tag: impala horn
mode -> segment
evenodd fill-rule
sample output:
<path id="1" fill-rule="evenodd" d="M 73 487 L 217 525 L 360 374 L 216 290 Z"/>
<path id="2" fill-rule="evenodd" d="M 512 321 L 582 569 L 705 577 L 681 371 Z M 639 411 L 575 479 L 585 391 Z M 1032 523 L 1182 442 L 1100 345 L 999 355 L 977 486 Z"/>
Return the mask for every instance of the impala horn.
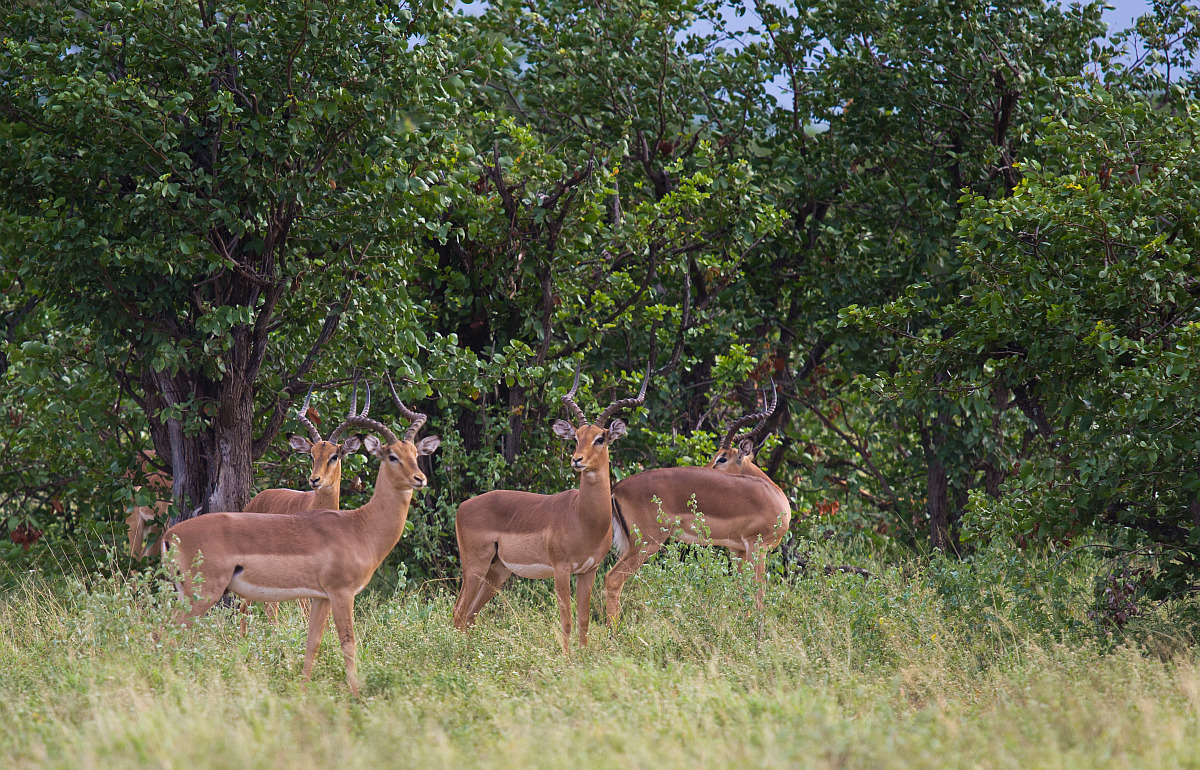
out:
<path id="1" fill-rule="evenodd" d="M 308 419 L 307 414 L 314 385 L 311 386 L 302 405 L 296 416 L 299 421 L 308 431 L 313 444 L 322 441 L 319 431 L 315 425 Z"/>
<path id="2" fill-rule="evenodd" d="M 577 363 L 573 384 L 569 392 L 562 397 L 563 402 L 568 406 L 575 415 L 581 425 L 589 423 L 582 409 L 574 402 L 574 396 L 578 388 L 580 380 L 580 376 L 581 364 Z"/>
<path id="3" fill-rule="evenodd" d="M 366 385 L 365 403 L 361 412 L 356 413 L 357 405 L 357 388 L 358 378 L 356 376 L 352 393 L 352 401 L 350 407 L 349 413 L 345 421 L 334 430 L 330 435 L 328 440 L 332 443 L 336 443 L 344 431 L 352 425 L 357 424 L 356 420 L 367 418 L 370 406 L 370 393 L 369 384 Z"/>
<path id="4" fill-rule="evenodd" d="M 732 445 L 735 435 L 739 429 L 748 424 L 759 420 L 758 424 L 746 435 L 752 435 L 775 411 L 777 404 L 777 390 L 772 377 L 772 400 L 770 406 L 764 411 L 747 415 L 733 422 L 720 446 L 718 451 L 729 449 Z"/>
<path id="5" fill-rule="evenodd" d="M 389 445 L 399 442 L 394 433 L 388 427 L 382 423 L 366 416 L 370 403 L 370 392 L 369 383 L 365 383 L 366 391 L 366 405 L 361 413 L 347 418 L 346 425 L 356 425 L 367 428 L 377 433 L 383 437 Z"/>
<path id="6" fill-rule="evenodd" d="M 407 408 L 402 402 L 395 390 L 390 374 L 385 374 L 395 404 L 398 410 L 403 416 L 411 421 L 411 423 L 404 437 L 404 441 L 414 442 L 417 434 L 428 418 L 425 414 L 413 411 Z"/>

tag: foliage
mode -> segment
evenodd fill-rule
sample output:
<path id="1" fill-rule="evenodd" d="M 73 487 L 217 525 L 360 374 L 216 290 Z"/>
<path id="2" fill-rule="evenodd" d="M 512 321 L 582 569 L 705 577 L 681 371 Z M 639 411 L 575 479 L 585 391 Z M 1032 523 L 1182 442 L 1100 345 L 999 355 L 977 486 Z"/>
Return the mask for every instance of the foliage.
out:
<path id="1" fill-rule="evenodd" d="M 1003 502 L 975 499 L 981 515 L 995 522 L 988 534 L 1072 537 L 1095 526 L 1110 534 L 1114 544 L 1156 555 L 1160 560 L 1159 593 L 1188 588 L 1199 554 L 1194 550 L 1200 531 L 1194 503 L 1200 483 L 1194 462 L 1198 446 L 1187 418 L 1195 401 L 1198 277 L 1195 258 L 1200 236 L 1194 225 L 1200 177 L 1196 156 L 1200 111 L 1191 101 L 1116 95 L 1094 83 L 1080 83 L 1073 92 L 1073 119 L 1047 119 L 1042 145 L 1054 161 L 1022 163 L 1023 180 L 1010 198 L 991 200 L 971 194 L 959 229 L 967 288 L 961 302 L 938 307 L 915 285 L 902 300 L 866 317 L 895 329 L 913 314 L 930 314 L 954 335 L 913 340 L 907 371 L 883 382 L 885 387 L 922 392 L 935 381 L 930 372 L 949 372 L 938 385 L 967 404 L 985 389 L 1011 391 L 1041 449 L 1018 468 Z"/>
<path id="2" fill-rule="evenodd" d="M 242 503 L 254 487 L 294 484 L 302 461 L 284 459 L 277 436 L 308 385 L 324 421 L 346 412 L 350 379 L 390 373 L 444 441 L 402 544 L 378 580 L 388 586 L 456 575 L 453 513 L 462 499 L 498 487 L 555 493 L 575 483 L 546 424 L 578 363 L 589 413 L 636 387 L 653 349 L 659 352 L 649 396 L 614 459 L 614 474 L 708 459 L 727 419 L 755 408 L 772 380 L 782 397 L 757 458 L 794 499 L 799 540 L 866 536 L 888 549 L 932 547 L 953 552 L 1067 540 L 1093 530 L 1132 557 L 1159 556 L 1160 595 L 1183 589 L 1194 577 L 1192 494 L 1200 482 L 1189 462 L 1191 239 L 1189 217 L 1197 10 L 1179 1 L 1158 2 L 1133 30 L 1104 39 L 1100 4 L 818 1 L 796 9 L 773 3 L 498 1 L 472 17 L 407 4 L 90 4 L 23 3 L 3 15 L 5 70 L 0 80 L 2 352 L 0 507 L 6 561 L 54 569 L 55 553 L 94 559 L 117 535 L 135 450 L 156 446 L 160 464 L 175 471 L 176 514 Z M 345 507 L 370 494 L 371 463 L 349 460 Z M 1111 264 L 1100 268 L 1087 231 L 1113 223 Z"/>
<path id="3" fill-rule="evenodd" d="M 370 4 L 349 5 L 331 24 L 326 4 L 31 4 L 16 5 L 3 18 L 6 73 L 0 93 L 0 156 L 4 180 L 3 242 L 5 282 L 45 307 L 45 315 L 27 331 L 26 357 L 17 362 L 34 395 L 66 363 L 107 374 L 109 408 L 88 408 L 77 427 L 90 433 L 103 425 L 108 456 L 119 454 L 116 427 L 129 429 L 124 452 L 140 448 L 148 428 L 161 464 L 172 472 L 181 516 L 198 509 L 237 510 L 250 497 L 250 460 L 264 456 L 287 411 L 341 323 L 362 327 L 345 342 L 350 349 L 370 342 L 412 358 L 425 336 L 404 290 L 406 241 L 422 223 L 408 216 L 455 151 L 443 132 L 422 130 L 454 114 L 461 69 L 484 66 L 503 52 L 495 46 L 451 48 L 437 32 L 441 17 L 398 7 L 383 15 Z M 52 334 L 64 333 L 75 345 L 45 345 Z M 372 309 L 391 308 L 384 321 Z M 351 355 L 334 370 L 341 377 Z M 141 415 L 124 415 L 134 403 Z"/>

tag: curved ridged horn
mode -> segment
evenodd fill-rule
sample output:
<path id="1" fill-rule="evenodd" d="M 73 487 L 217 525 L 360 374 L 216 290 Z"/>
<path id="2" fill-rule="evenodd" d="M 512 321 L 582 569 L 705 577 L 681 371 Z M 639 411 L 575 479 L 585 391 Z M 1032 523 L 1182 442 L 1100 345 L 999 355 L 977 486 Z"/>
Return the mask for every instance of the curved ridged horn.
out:
<path id="1" fill-rule="evenodd" d="M 770 406 L 764 411 L 747 415 L 733 422 L 720 446 L 718 451 L 730 449 L 735 435 L 740 428 L 752 422 L 760 421 L 747 435 L 752 435 L 774 412 L 778 402 L 776 387 L 772 377 L 772 400 Z"/>
<path id="2" fill-rule="evenodd" d="M 385 439 L 388 444 L 392 444 L 397 443 L 399 439 L 395 435 L 387 426 L 380 422 L 360 414 L 349 418 L 346 422 L 350 425 L 357 425 L 368 429 L 379 434 Z"/>
<path id="3" fill-rule="evenodd" d="M 370 407 L 370 392 L 369 383 L 366 383 L 366 395 L 365 404 L 361 413 L 356 413 L 357 403 L 357 377 L 354 383 L 354 388 L 352 392 L 352 401 L 347 419 L 331 434 L 328 440 L 332 443 L 337 443 L 338 439 L 347 428 L 354 424 L 360 424 L 353 421 L 358 418 L 366 418 Z"/>
<path id="4" fill-rule="evenodd" d="M 657 349 L 656 337 L 651 347 L 650 358 L 644 379 L 638 396 L 616 401 L 609 405 L 601 414 L 595 424 L 603 428 L 608 418 L 621 409 L 630 406 L 639 406 L 644 402 L 649 380 L 655 361 Z M 651 330 L 656 331 L 657 323 Z"/>
<path id="5" fill-rule="evenodd" d="M 309 433 L 313 444 L 322 441 L 319 431 L 315 425 L 308 419 L 307 413 L 314 386 L 311 386 L 302 405 L 296 416 L 300 423 L 305 426 Z"/>
<path id="6" fill-rule="evenodd" d="M 428 415 L 410 410 L 404 405 L 396 392 L 392 381 L 389 374 L 385 374 L 395 405 L 402 416 L 412 421 L 404 437 L 405 441 L 415 442 L 415 438 L 420 429 L 428 419 Z"/>
<path id="7" fill-rule="evenodd" d="M 575 415 L 581 425 L 589 423 L 586 416 L 580 407 L 574 402 L 574 396 L 579 386 L 580 378 L 581 364 L 577 363 L 573 384 L 569 392 L 562 397 L 563 401 Z"/>

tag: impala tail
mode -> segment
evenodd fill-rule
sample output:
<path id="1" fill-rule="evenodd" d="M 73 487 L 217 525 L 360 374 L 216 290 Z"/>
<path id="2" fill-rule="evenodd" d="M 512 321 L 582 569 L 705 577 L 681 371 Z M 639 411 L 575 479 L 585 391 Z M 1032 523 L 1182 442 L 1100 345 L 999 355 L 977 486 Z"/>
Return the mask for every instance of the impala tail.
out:
<path id="1" fill-rule="evenodd" d="M 613 545 L 616 549 L 617 557 L 622 558 L 630 548 L 631 536 L 628 526 L 623 516 L 615 494 L 612 498 L 612 511 L 613 509 L 612 521 Z"/>

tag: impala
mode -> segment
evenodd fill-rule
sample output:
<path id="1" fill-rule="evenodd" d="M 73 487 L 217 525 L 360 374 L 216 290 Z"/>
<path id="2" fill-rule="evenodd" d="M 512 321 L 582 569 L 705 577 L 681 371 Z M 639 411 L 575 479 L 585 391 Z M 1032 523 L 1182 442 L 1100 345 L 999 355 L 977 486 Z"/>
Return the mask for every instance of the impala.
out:
<path id="1" fill-rule="evenodd" d="M 302 679 L 307 682 L 331 610 L 342 648 L 348 683 L 354 696 L 359 694 L 356 672 L 356 648 L 353 619 L 354 599 L 401 537 L 414 491 L 428 486 L 427 477 L 418 466 L 418 456 L 433 454 L 441 441 L 436 435 L 415 441 L 428 416 L 407 409 L 388 380 L 398 412 L 411 422 L 406 434 L 401 440 L 384 424 L 357 414 L 348 421 L 383 437 L 385 442 L 369 434 L 362 445 L 382 461 L 373 494 L 364 506 L 350 511 L 313 510 L 290 514 L 211 513 L 176 524 L 164 535 L 164 553 L 180 572 L 180 590 L 193 604 L 175 619 L 187 627 L 229 591 L 255 602 L 312 598 Z"/>
<path id="2" fill-rule="evenodd" d="M 160 499 L 152 505 L 141 506 L 131 502 L 125 522 L 127 526 L 131 552 L 134 558 L 145 558 L 155 552 L 159 544 L 159 531 L 156 525 L 150 524 L 153 520 L 166 514 L 170 505 L 170 499 Z M 146 484 L 134 486 L 133 491 L 135 495 L 145 486 L 151 487 L 160 495 L 165 491 L 169 494 L 172 484 L 171 476 L 151 465 L 156 457 L 155 450 L 146 450 L 139 452 L 138 465 L 138 477 L 132 469 L 124 474 L 125 479 L 140 477 Z"/>
<path id="3" fill-rule="evenodd" d="M 612 488 L 613 528 L 618 560 L 605 577 L 606 611 L 610 625 L 615 623 L 619 614 L 621 592 L 625 581 L 671 538 L 687 543 L 723 546 L 752 567 L 759 586 L 755 604 L 762 609 L 766 555 L 781 542 L 790 524 L 791 512 L 789 498 L 755 463 L 754 443 L 751 436 L 758 426 L 733 446 L 735 433 L 743 426 L 760 419 L 764 422 L 774 410 L 778 400 L 775 396 L 765 412 L 748 415 L 733 422 L 709 466 L 653 469 L 627 477 Z M 703 516 L 704 536 L 696 532 L 697 513 Z"/>
<path id="4" fill-rule="evenodd" d="M 484 605 L 497 593 L 511 574 L 530 579 L 554 579 L 561 619 L 563 652 L 568 655 L 571 626 L 571 575 L 578 575 L 576 597 L 580 647 L 586 645 L 591 591 L 601 561 L 610 548 L 613 534 L 609 464 L 610 445 L 626 433 L 626 424 L 619 419 L 604 427 L 607 420 L 621 408 L 643 404 L 650 375 L 649 368 L 637 397 L 613 402 L 592 425 L 573 399 L 579 384 L 578 367 L 572 388 L 562 399 L 578 420 L 576 427 L 561 419 L 553 422 L 553 432 L 563 439 L 576 441 L 570 467 L 580 475 L 579 488 L 552 495 L 498 489 L 470 499 L 458 506 L 456 532 L 463 572 L 461 588 L 452 614 L 456 628 L 466 631 Z"/>
<path id="5" fill-rule="evenodd" d="M 357 414 L 357 382 L 356 384 L 348 418 L 330 434 L 328 439 L 322 439 L 318 429 L 307 416 L 312 391 L 311 387 L 296 417 L 307 430 L 312 440 L 296 434 L 289 437 L 289 445 L 295 452 L 310 454 L 314 463 L 308 480 L 312 490 L 306 491 L 278 488 L 264 490 L 251 499 L 244 508 L 244 512 L 268 513 L 293 513 L 315 509 L 337 509 L 340 501 L 340 492 L 342 460 L 361 446 L 357 436 L 348 436 L 343 444 L 337 444 L 338 440 L 356 417 L 366 418 L 370 407 L 369 393 L 362 412 Z"/>
<path id="6" fill-rule="evenodd" d="M 361 446 L 359 438 L 351 434 L 342 444 L 336 443 L 355 417 L 366 418 L 370 407 L 369 387 L 363 411 L 357 414 L 357 384 L 356 380 L 348 418 L 332 432 L 327 439 L 322 439 L 318 429 L 307 416 L 312 392 L 311 386 L 296 417 L 307 430 L 312 440 L 296 434 L 289 437 L 289 445 L 296 453 L 307 453 L 312 457 L 313 465 L 309 477 L 310 491 L 277 488 L 264 490 L 249 501 L 242 511 L 250 513 L 284 514 L 312 510 L 337 510 L 340 506 L 342 460 Z M 267 602 L 265 609 L 269 621 L 275 623 L 278 602 Z M 243 599 L 241 631 L 245 634 L 250 601 Z M 307 618 L 308 604 L 302 600 L 301 604 Z"/>

